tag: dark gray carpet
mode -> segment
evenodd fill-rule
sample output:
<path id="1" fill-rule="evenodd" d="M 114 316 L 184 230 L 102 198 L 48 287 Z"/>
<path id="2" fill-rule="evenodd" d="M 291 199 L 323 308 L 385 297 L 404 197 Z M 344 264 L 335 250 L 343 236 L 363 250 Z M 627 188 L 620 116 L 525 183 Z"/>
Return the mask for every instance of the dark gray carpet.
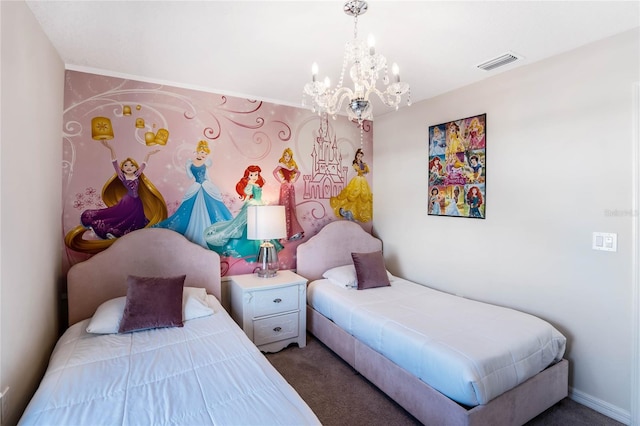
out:
<path id="1" fill-rule="evenodd" d="M 267 358 L 308 404 L 324 426 L 337 425 L 366 426 L 383 425 L 387 426 L 398 425 L 421 425 L 418 421 L 353 369 L 314 337 L 308 333 L 306 347 L 301 349 L 295 344 L 277 353 L 265 354 Z M 528 423 L 527 426 L 618 426 L 622 424 L 571 400 L 566 398 Z"/>

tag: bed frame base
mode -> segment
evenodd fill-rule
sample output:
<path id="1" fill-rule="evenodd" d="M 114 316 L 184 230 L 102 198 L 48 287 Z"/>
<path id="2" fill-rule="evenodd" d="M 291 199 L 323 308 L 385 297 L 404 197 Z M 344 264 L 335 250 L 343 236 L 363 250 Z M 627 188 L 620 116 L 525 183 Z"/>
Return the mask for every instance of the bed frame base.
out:
<path id="1" fill-rule="evenodd" d="M 532 419 L 564 398 L 568 396 L 568 361 L 563 359 L 515 388 L 502 394 L 485 405 L 480 405 L 469 409 L 453 401 L 380 354 L 363 344 L 312 308 L 307 305 L 307 329 L 316 337 L 356 370 L 425 425 L 452 426 L 521 425 Z"/>

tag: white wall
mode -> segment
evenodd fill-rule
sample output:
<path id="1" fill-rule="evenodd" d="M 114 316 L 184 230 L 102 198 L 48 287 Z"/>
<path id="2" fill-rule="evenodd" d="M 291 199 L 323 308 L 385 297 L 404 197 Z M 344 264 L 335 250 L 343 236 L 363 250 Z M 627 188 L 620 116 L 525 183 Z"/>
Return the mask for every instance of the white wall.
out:
<path id="1" fill-rule="evenodd" d="M 617 419 L 628 422 L 630 406 L 632 260 L 632 167 L 633 83 L 639 80 L 639 32 L 634 30 L 537 63 L 512 70 L 469 86 L 376 118 L 374 138 L 374 232 L 382 238 L 390 272 L 446 291 L 522 310 L 546 318 L 569 337 L 567 357 L 570 361 L 572 397 Z M 427 216 L 427 162 L 428 126 L 482 113 L 487 113 L 487 161 L 486 220 Z M 592 231 L 618 233 L 618 253 L 591 250 Z"/>
<path id="2" fill-rule="evenodd" d="M 40 380 L 58 334 L 57 283 L 61 268 L 60 255 L 61 227 L 61 139 L 64 78 L 64 65 L 25 3 L 1 1 L 0 5 L 2 54 L 1 77 L 0 215 L 0 266 L 1 270 L 0 317 L 0 388 L 9 386 L 7 418 L 3 418 L 3 424 L 11 425 L 16 423 Z"/>

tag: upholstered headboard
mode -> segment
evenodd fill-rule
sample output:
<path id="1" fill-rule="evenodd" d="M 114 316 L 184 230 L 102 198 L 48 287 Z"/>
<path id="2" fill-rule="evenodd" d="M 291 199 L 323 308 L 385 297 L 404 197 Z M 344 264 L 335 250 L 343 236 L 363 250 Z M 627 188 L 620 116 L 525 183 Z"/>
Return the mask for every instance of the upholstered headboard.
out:
<path id="1" fill-rule="evenodd" d="M 87 260 L 71 267 L 67 276 L 69 325 L 91 317 L 99 305 L 105 301 L 117 297 L 126 295 L 127 291 L 126 279 L 128 275 L 152 277 L 165 277 L 186 275 L 185 286 L 206 288 L 208 293 L 221 300 L 220 258 L 217 253 L 213 252 L 191 242 L 179 233 L 166 229 L 144 228 L 125 235 L 113 243 L 110 247 Z"/>
<path id="2" fill-rule="evenodd" d="M 370 252 L 382 250 L 382 241 L 372 236 L 356 223 L 344 220 L 339 220 L 328 224 L 306 242 L 299 245 L 297 249 L 297 273 L 311 281 L 322 278 L 322 274 L 327 270 L 334 267 L 353 263 L 351 255 L 352 252 Z"/>

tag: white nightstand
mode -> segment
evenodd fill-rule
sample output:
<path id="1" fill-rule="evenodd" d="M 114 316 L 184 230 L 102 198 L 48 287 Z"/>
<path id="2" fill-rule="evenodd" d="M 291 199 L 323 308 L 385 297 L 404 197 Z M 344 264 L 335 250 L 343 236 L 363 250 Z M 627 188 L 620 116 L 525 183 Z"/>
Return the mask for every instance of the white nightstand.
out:
<path id="1" fill-rule="evenodd" d="M 276 352 L 284 348 L 291 343 L 297 343 L 300 348 L 306 346 L 306 288 L 307 280 L 289 270 L 280 270 L 275 277 L 267 278 L 261 278 L 254 274 L 229 276 L 231 299 L 231 315 L 257 347 L 264 352 Z"/>

